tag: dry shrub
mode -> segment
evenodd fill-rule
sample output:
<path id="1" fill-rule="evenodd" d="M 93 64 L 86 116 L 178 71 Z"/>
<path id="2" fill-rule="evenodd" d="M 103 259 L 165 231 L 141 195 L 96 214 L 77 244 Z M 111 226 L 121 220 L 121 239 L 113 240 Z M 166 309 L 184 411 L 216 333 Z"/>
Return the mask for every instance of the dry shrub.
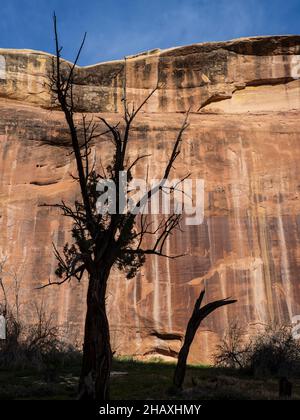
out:
<path id="1" fill-rule="evenodd" d="M 7 319 L 7 339 L 0 343 L 0 368 L 5 369 L 34 369 L 45 372 L 46 378 L 51 380 L 66 362 L 70 362 L 79 356 L 77 350 L 63 339 L 63 329 L 56 326 L 53 314 L 48 314 L 42 305 L 35 305 L 36 316 L 33 322 L 29 325 L 17 319 L 12 312 L 8 312 Z"/>
<path id="2" fill-rule="evenodd" d="M 216 354 L 214 356 L 216 365 L 222 367 L 233 369 L 243 369 L 247 368 L 249 362 L 249 358 L 251 350 L 251 343 L 245 337 L 244 328 L 237 323 L 233 323 L 225 334 L 224 338 L 221 343 L 217 348 Z"/>
<path id="3" fill-rule="evenodd" d="M 292 328 L 288 326 L 268 326 L 251 340 L 245 340 L 243 329 L 235 323 L 229 330 L 217 349 L 215 357 L 215 362 L 217 366 L 244 370 L 256 376 L 283 376 L 296 377 L 300 376 L 300 343 L 292 336 Z"/>
<path id="4" fill-rule="evenodd" d="M 36 369 L 45 371 L 46 376 L 52 377 L 54 372 L 66 362 L 78 359 L 79 353 L 74 346 L 71 345 L 63 338 L 66 337 L 65 329 L 57 325 L 54 313 L 48 311 L 47 306 L 42 298 L 39 303 L 35 302 L 25 303 L 22 298 L 22 289 L 18 274 L 16 272 L 6 269 L 7 257 L 0 257 L 0 313 L 4 314 L 6 319 L 6 328 L 7 336 L 6 340 L 0 340 L 0 369 Z M 25 306 L 27 314 L 31 312 L 31 323 L 24 322 L 29 318 L 24 313 Z"/>

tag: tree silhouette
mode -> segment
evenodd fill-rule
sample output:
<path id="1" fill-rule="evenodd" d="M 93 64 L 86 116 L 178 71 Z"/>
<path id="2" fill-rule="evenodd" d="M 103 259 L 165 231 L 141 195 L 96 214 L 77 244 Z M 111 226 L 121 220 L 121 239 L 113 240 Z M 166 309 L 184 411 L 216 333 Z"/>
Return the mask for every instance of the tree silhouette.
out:
<path id="1" fill-rule="evenodd" d="M 52 70 L 49 84 L 55 103 L 64 114 L 69 130 L 71 144 L 77 167 L 77 175 L 72 177 L 79 183 L 81 199 L 70 205 L 63 202 L 54 206 L 62 210 L 63 215 L 72 220 L 72 244 L 66 244 L 61 252 L 53 245 L 58 264 L 56 272 L 59 281 L 54 282 L 50 281 L 45 287 L 55 284 L 60 285 L 74 279 L 81 281 L 86 272 L 88 281 L 87 306 L 85 325 L 82 368 L 79 386 L 79 399 L 88 400 L 109 400 L 109 382 L 112 359 L 109 326 L 106 308 L 106 292 L 111 270 L 114 266 L 125 272 L 128 278 L 133 278 L 144 263 L 147 255 L 154 255 L 174 259 L 180 255 L 167 255 L 165 248 L 167 239 L 175 230 L 180 228 L 181 215 L 173 213 L 166 217 L 162 217 L 156 225 L 145 214 L 139 215 L 137 210 L 142 209 L 155 194 L 162 193 L 174 194 L 174 188 L 167 188 L 166 181 L 180 152 L 183 135 L 188 126 L 188 112 L 174 142 L 172 152 L 162 174 L 161 181 L 156 185 L 151 187 L 131 211 L 124 211 L 124 203 L 120 203 L 119 192 L 124 186 L 120 180 L 120 173 L 126 174 L 125 190 L 129 191 L 133 176 L 133 170 L 146 156 L 139 156 L 130 164 L 128 152 L 132 124 L 143 107 L 158 89 L 157 85 L 138 107 L 129 104 L 125 93 L 123 98 L 124 112 L 122 121 L 118 124 L 112 124 L 102 117 L 97 120 L 81 115 L 81 123 L 77 125 L 75 120 L 76 112 L 74 89 L 76 78 L 77 64 L 85 41 L 84 37 L 73 65 L 66 63 L 61 57 L 56 17 L 54 14 L 54 25 L 56 53 L 52 63 Z M 100 136 L 109 136 L 112 141 L 114 153 L 111 161 L 104 169 L 102 164 L 91 164 L 91 147 Z M 99 213 L 97 203 L 106 191 L 99 191 L 98 184 L 104 181 L 113 182 L 116 188 L 116 213 Z M 154 245 L 145 246 L 146 242 Z"/>
<path id="2" fill-rule="evenodd" d="M 195 337 L 196 333 L 200 326 L 202 321 L 209 315 L 217 309 L 227 305 L 235 304 L 237 300 L 223 299 L 208 303 L 206 306 L 201 307 L 205 294 L 205 290 L 203 290 L 196 301 L 192 315 L 188 323 L 185 336 L 183 345 L 179 353 L 178 358 L 178 362 L 175 370 L 174 379 L 174 384 L 177 388 L 181 388 L 183 384 L 185 376 L 186 370 L 187 361 L 191 345 Z"/>

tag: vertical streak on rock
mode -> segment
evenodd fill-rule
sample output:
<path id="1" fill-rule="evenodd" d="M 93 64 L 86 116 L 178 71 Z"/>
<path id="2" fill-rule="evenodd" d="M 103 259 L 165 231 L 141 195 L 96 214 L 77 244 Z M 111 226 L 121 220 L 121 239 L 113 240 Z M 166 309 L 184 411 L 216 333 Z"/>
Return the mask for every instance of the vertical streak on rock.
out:
<path id="1" fill-rule="evenodd" d="M 220 296 L 226 298 L 230 296 L 227 293 L 226 271 L 227 271 L 225 266 L 225 269 L 219 272 L 219 281 L 221 292 L 220 291 Z M 223 310 L 225 314 L 223 318 L 222 317 L 223 323 L 223 330 L 225 331 L 228 327 L 229 323 L 228 308 L 224 306 Z"/>
<path id="2" fill-rule="evenodd" d="M 209 240 L 210 252 L 210 267 L 212 268 L 219 265 L 220 261 L 217 254 L 216 247 L 218 243 L 217 240 L 217 236 L 215 235 L 214 220 L 213 218 L 207 218 L 207 223 Z M 218 277 L 218 283 L 220 291 L 220 295 L 223 297 L 227 297 L 227 273 L 226 266 L 221 264 L 219 268 L 214 271 L 211 277 L 212 278 L 216 273 Z M 223 320 L 223 328 L 225 329 L 228 324 L 228 310 L 225 306 L 223 309 L 225 313 Z M 209 283 L 209 278 L 207 282 L 205 278 L 203 285 L 208 292 L 208 297 L 210 292 Z"/>
<path id="3" fill-rule="evenodd" d="M 52 286 L 47 290 L 49 291 L 46 295 L 47 301 L 47 307 L 45 310 L 48 308 L 53 308 L 58 306 L 58 308 L 56 320 L 59 324 L 61 319 L 63 319 L 64 313 L 63 315 L 64 310 L 62 302 L 57 302 L 57 299 L 62 299 L 63 303 L 65 299 L 66 287 L 63 286 L 56 290 L 61 294 L 57 297 L 56 293 L 50 292 L 50 289 L 54 289 L 52 288 L 56 286 Z M 57 260 L 53 251 L 51 248 L 50 272 L 50 279 L 52 276 L 53 282 L 57 280 L 55 273 L 57 266 Z M 60 223 L 52 223 L 52 243 L 58 248 L 59 246 L 58 239 Z"/>
<path id="4" fill-rule="evenodd" d="M 259 253 L 257 256 L 257 247 L 253 246 L 252 254 L 254 258 L 253 263 L 249 266 L 250 279 L 251 279 L 250 283 L 253 294 L 254 304 L 255 311 L 257 315 L 257 319 L 261 322 L 265 322 L 267 318 L 265 300 L 265 288 L 263 280 L 263 263 Z M 249 203 L 249 207 L 253 199 L 251 184 L 251 181 L 247 164 L 247 158 L 243 144 L 242 138 L 240 136 L 240 174 L 236 174 L 241 181 L 241 190 L 246 194 L 246 199 Z M 241 247 L 243 256 L 245 252 L 243 238 L 240 238 L 241 242 Z M 252 230 L 254 225 L 253 220 L 253 213 L 251 208 L 251 222 Z M 249 320 L 252 314 L 248 313 Z M 248 309 L 250 302 L 248 297 Z M 253 238 L 255 234 L 253 231 Z M 249 297 L 248 292 L 247 295 Z"/>
<path id="5" fill-rule="evenodd" d="M 207 221 L 208 234 L 209 248 L 210 267 L 213 267 L 216 261 L 215 254 L 215 244 L 213 241 L 213 233 L 211 224 L 212 224 L 211 218 L 208 218 Z"/>
<path id="6" fill-rule="evenodd" d="M 167 267 L 166 274 L 166 289 L 167 311 L 168 329 L 170 333 L 173 329 L 172 324 L 172 286 L 170 270 L 170 261 L 168 258 L 166 261 L 166 269 Z M 166 242 L 166 251 L 167 255 L 171 255 L 172 251 L 170 249 L 170 240 L 169 238 Z"/>
<path id="7" fill-rule="evenodd" d="M 265 289 L 263 279 L 263 263 L 260 258 L 255 260 L 254 265 L 250 269 L 251 283 L 254 300 L 255 306 L 254 305 L 255 311 L 255 317 L 252 313 L 252 317 L 262 323 L 265 323 L 268 319 L 266 311 L 265 296 Z"/>
<path id="8" fill-rule="evenodd" d="M 134 283 L 133 299 L 134 313 L 135 324 L 136 338 L 136 354 L 139 354 L 140 352 L 142 342 L 141 337 L 141 330 L 139 318 L 137 303 L 137 287 L 138 275 L 132 280 Z"/>
<path id="9" fill-rule="evenodd" d="M 278 210 L 278 230 L 279 242 L 281 257 L 281 277 L 284 290 L 286 304 L 287 306 L 290 320 L 292 320 L 293 314 L 291 304 L 293 296 L 292 297 L 292 292 L 290 278 L 290 267 L 288 257 L 286 241 L 283 223 L 282 216 L 281 206 L 278 197 L 278 204 L 277 202 Z"/>
<path id="10" fill-rule="evenodd" d="M 254 234 L 257 238 L 257 252 L 263 263 L 262 270 L 258 270 L 258 275 L 262 275 L 260 280 L 264 286 L 258 286 L 259 278 L 255 278 L 255 283 L 257 286 L 257 290 L 255 291 L 256 301 L 255 305 L 260 316 L 262 322 L 274 321 L 274 307 L 273 300 L 272 279 L 270 265 L 268 235 L 266 219 L 266 210 L 259 202 L 257 191 L 261 191 L 261 187 L 259 180 L 259 175 L 254 175 L 251 179 L 250 189 L 251 191 L 251 201 L 254 205 L 254 209 L 256 222 L 256 228 Z M 254 150 L 251 155 L 252 169 L 251 174 L 260 174 L 258 167 L 257 162 L 258 157 Z"/>
<path id="11" fill-rule="evenodd" d="M 241 209 L 241 199 L 243 194 L 246 200 L 250 199 L 249 198 L 249 176 L 248 171 L 243 144 L 241 137 L 239 139 L 239 149 L 240 147 L 239 156 L 236 152 L 232 154 L 233 161 L 232 170 L 232 180 L 239 180 L 239 184 L 232 184 L 232 193 L 234 213 L 234 221 L 236 226 L 238 237 L 238 247 L 237 251 L 240 258 L 243 258 L 245 255 L 244 242 L 243 231 L 243 227 L 241 223 L 242 218 Z"/>
<path id="12" fill-rule="evenodd" d="M 159 273 L 158 256 L 154 255 L 156 256 L 151 257 L 153 258 L 153 266 L 154 270 L 153 277 L 152 282 L 153 280 L 153 285 L 154 289 L 153 294 L 153 316 L 155 328 L 157 330 L 159 330 L 160 322 L 160 288 Z"/>
<path id="13" fill-rule="evenodd" d="M 264 320 L 267 322 L 268 320 L 272 322 L 274 319 L 274 310 L 273 297 L 272 282 L 270 266 L 268 246 L 268 240 L 266 219 L 265 210 L 264 208 L 260 208 L 258 212 L 258 232 L 260 248 L 263 262 L 264 266 L 264 271 L 263 269 L 265 288 L 266 294 L 265 305 L 267 306 L 268 310 L 269 319 Z"/>
<path id="14" fill-rule="evenodd" d="M 13 177 L 14 179 L 14 173 L 17 167 L 17 159 L 19 148 L 19 144 L 14 154 L 14 159 L 11 160 L 12 164 L 10 168 L 9 183 L 7 191 L 7 197 L 8 205 L 7 203 L 6 210 L 6 215 L 7 221 L 6 219 L 7 234 L 6 236 L 8 241 L 9 247 L 9 254 L 13 256 L 13 252 L 11 252 L 13 243 L 14 233 L 15 226 L 21 226 L 17 223 L 15 223 L 14 211 L 12 205 L 8 203 L 13 202 L 12 195 L 14 182 Z M 7 137 L 7 142 L 9 139 L 7 135 Z"/>
<path id="15" fill-rule="evenodd" d="M 160 292 L 160 275 L 159 258 L 156 254 L 151 257 L 151 265 L 152 267 L 150 281 L 152 281 L 153 287 L 153 315 L 154 327 L 156 331 L 158 331 L 160 327 L 160 297 L 161 299 Z M 155 225 L 156 227 L 159 223 L 159 217 L 157 216 L 153 216 L 154 227 Z M 157 237 L 157 234 L 153 236 L 153 240 L 156 241 Z"/>

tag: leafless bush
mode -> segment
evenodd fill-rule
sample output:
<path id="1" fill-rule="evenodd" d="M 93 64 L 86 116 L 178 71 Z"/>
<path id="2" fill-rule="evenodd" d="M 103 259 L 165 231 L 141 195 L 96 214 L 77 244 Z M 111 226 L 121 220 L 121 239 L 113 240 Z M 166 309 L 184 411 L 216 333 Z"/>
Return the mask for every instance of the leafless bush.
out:
<path id="1" fill-rule="evenodd" d="M 0 295 L 1 313 L 5 315 L 6 323 L 6 340 L 0 340 L 0 368 L 7 369 L 22 369 L 26 368 L 43 370 L 48 378 L 51 378 L 58 369 L 66 361 L 78 357 L 78 353 L 74 347 L 67 343 L 64 337 L 64 329 L 58 326 L 54 314 L 48 310 L 44 300 L 38 302 L 31 302 L 26 304 L 26 308 L 27 312 L 32 312 L 31 323 L 25 322 L 24 305 L 22 305 L 20 297 L 21 284 L 16 273 L 5 272 L 4 267 L 6 260 L 3 260 L 0 264 Z M 9 282 L 4 280 L 6 277 L 10 277 Z"/>
<path id="2" fill-rule="evenodd" d="M 255 337 L 251 340 L 245 340 L 243 329 L 236 324 L 234 324 L 227 333 L 222 343 L 218 346 L 215 358 L 215 362 L 217 366 L 247 370 L 250 373 L 257 376 L 300 376 L 300 343 L 292 337 L 292 328 L 288 326 L 268 326 Z"/>
<path id="3" fill-rule="evenodd" d="M 24 341 L 27 347 L 29 352 L 40 352 L 43 354 L 49 353 L 51 351 L 55 350 L 59 350 L 61 346 L 61 341 L 60 337 L 61 335 L 60 328 L 56 325 L 53 314 L 51 313 L 48 314 L 45 309 L 43 301 L 39 304 L 35 303 L 34 305 L 35 317 L 35 323 L 34 323 L 27 327 L 26 336 Z"/>
<path id="4" fill-rule="evenodd" d="M 263 376 L 268 375 L 291 376 L 300 376 L 300 343 L 293 338 L 291 326 L 268 326 L 263 333 L 257 336 L 251 347 L 251 354 L 249 360 L 249 366 L 252 372 L 256 375 Z"/>
<path id="5" fill-rule="evenodd" d="M 234 369 L 246 369 L 248 365 L 249 361 L 249 357 L 251 352 L 251 342 L 247 341 L 244 337 L 245 335 L 244 330 L 239 324 L 235 323 L 230 326 L 230 327 L 220 345 L 217 347 L 217 351 L 215 355 L 215 364 L 218 366 Z"/>
<path id="6" fill-rule="evenodd" d="M 7 318 L 7 339 L 0 343 L 0 368 L 20 369 L 31 368 L 41 370 L 53 369 L 54 365 L 63 364 L 66 358 L 70 357 L 71 353 L 75 354 L 75 350 L 63 340 L 60 328 L 55 324 L 54 317 L 39 306 L 35 305 L 37 309 L 37 316 L 31 324 L 27 325 L 19 320 L 19 322 L 12 313 L 8 313 Z"/>

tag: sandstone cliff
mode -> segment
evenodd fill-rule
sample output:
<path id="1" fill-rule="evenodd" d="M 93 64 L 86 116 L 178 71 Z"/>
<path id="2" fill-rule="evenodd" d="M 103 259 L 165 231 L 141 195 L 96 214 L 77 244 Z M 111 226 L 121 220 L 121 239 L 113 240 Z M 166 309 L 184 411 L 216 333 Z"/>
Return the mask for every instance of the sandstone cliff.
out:
<path id="1" fill-rule="evenodd" d="M 300 313 L 300 283 L 298 279 L 300 260 L 300 85 L 295 68 L 300 58 L 300 35 L 243 39 L 226 42 L 201 44 L 161 51 L 155 50 L 119 61 L 76 69 L 76 106 L 78 111 L 105 115 L 108 119 L 117 120 L 122 109 L 123 83 L 130 101 L 139 102 L 158 83 L 160 88 L 141 114 L 133 130 L 132 155 L 151 154 L 151 175 L 157 176 L 166 160 L 184 112 L 191 107 L 192 112 L 182 154 L 176 166 L 177 176 L 185 175 L 188 168 L 194 176 L 205 179 L 205 222 L 199 227 L 184 227 L 184 232 L 173 237 L 167 246 L 176 253 L 188 252 L 187 257 L 174 261 L 151 258 L 136 279 L 127 281 L 118 271 L 114 273 L 109 292 L 111 330 L 115 351 L 122 354 L 175 356 L 187 321 L 200 287 L 206 284 L 208 300 L 231 296 L 238 299 L 238 304 L 221 310 L 205 322 L 193 348 L 190 361 L 208 361 L 220 337 L 231 322 L 237 320 L 249 328 L 272 321 L 286 323 Z M 24 303 L 43 297 L 49 308 L 55 312 L 58 322 L 67 325 L 70 337 L 80 337 L 84 318 L 85 284 L 75 284 L 36 292 L 35 287 L 47 281 L 54 272 L 55 262 L 52 251 L 52 241 L 61 247 L 69 237 L 69 225 L 58 211 L 39 206 L 45 202 L 72 201 L 76 195 L 76 186 L 68 174 L 74 170 L 74 163 L 70 155 L 68 134 L 61 112 L 51 109 L 52 99 L 47 86 L 47 79 L 51 69 L 51 56 L 42 52 L 7 50 L 0 50 L 0 55 L 5 58 L 5 76 L 0 81 L 0 253 L 8 254 L 10 268 L 15 270 L 22 281 L 22 299 Z M 109 140 L 95 144 L 95 154 L 104 160 L 110 157 Z"/>

